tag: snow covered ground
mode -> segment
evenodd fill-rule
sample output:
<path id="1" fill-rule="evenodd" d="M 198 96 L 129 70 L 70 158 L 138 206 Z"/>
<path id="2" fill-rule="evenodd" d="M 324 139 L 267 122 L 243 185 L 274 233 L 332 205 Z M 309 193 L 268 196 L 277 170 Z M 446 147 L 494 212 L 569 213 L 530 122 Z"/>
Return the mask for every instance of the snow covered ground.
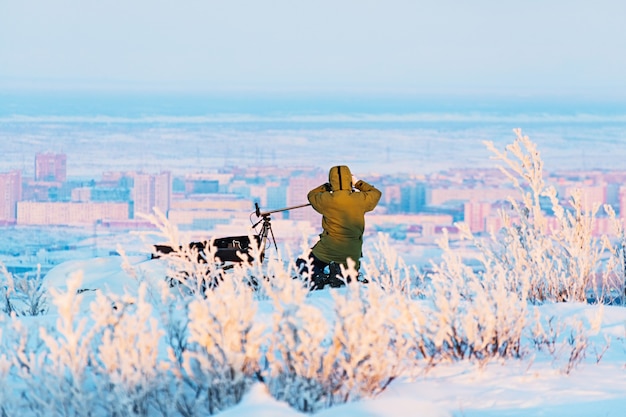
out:
<path id="1" fill-rule="evenodd" d="M 588 336 L 586 358 L 568 374 L 566 370 L 570 352 L 565 344 L 555 356 L 540 352 L 531 352 L 522 360 L 492 361 L 483 366 L 465 361 L 443 364 L 416 370 L 415 374 L 396 379 L 377 397 L 335 406 L 315 413 L 319 417 L 442 417 L 451 416 L 502 417 L 565 416 L 569 417 L 624 416 L 626 403 L 626 308 L 618 306 L 598 306 L 576 303 L 548 304 L 535 307 L 543 316 L 555 318 L 555 323 L 564 324 L 575 319 L 585 323 L 585 332 Z M 46 285 L 62 290 L 70 273 L 81 269 L 84 273 L 82 288 L 120 291 L 124 288 L 132 290 L 135 281 L 123 271 L 121 257 L 115 256 L 86 260 L 70 261 L 53 269 L 46 278 Z M 222 417 L 258 416 L 267 417 L 289 417 L 306 415 L 273 398 L 262 383 L 256 383 L 240 403 L 218 414 Z M 129 259 L 137 270 L 153 276 L 163 276 L 164 261 L 134 257 Z M 331 293 L 345 288 L 312 292 L 305 302 L 321 310 L 332 311 L 334 300 Z M 270 301 L 260 300 L 258 320 L 267 320 L 273 311 Z M 95 296 L 96 292 L 86 291 L 82 293 L 87 301 Z M 56 315 L 51 311 L 49 318 L 54 321 Z"/>

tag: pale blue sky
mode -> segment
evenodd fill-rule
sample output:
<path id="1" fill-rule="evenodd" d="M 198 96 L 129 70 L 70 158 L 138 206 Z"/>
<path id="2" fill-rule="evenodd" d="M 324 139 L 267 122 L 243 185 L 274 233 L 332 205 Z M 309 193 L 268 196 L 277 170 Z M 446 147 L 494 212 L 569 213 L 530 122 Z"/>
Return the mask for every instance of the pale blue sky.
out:
<path id="1" fill-rule="evenodd" d="M 365 0 L 270 0 L 0 0 L 0 89 L 30 88 L 137 89 L 223 91 L 334 92 L 436 94 L 573 95 L 626 98 L 626 0 L 464 0 L 453 1 Z"/>

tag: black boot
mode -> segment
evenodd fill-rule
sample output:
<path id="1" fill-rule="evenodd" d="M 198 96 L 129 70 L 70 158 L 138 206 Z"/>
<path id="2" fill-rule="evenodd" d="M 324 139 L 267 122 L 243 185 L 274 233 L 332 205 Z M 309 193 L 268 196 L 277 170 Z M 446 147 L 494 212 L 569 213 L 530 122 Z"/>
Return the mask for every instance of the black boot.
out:
<path id="1" fill-rule="evenodd" d="M 328 283 L 332 288 L 336 288 L 345 286 L 345 282 L 342 278 L 342 275 L 340 265 L 332 261 L 329 265 Z"/>
<path id="2" fill-rule="evenodd" d="M 310 289 L 311 291 L 318 290 L 322 290 L 328 283 L 329 285 L 328 277 L 325 273 L 321 272 L 321 273 L 314 274 L 311 278 L 311 282 Z"/>

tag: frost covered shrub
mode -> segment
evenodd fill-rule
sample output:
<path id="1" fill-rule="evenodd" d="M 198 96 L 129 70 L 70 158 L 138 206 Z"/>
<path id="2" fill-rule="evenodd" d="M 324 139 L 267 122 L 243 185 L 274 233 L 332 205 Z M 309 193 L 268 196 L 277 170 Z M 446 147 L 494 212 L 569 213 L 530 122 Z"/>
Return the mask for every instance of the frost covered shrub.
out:
<path id="1" fill-rule="evenodd" d="M 431 306 L 420 332 L 422 354 L 430 361 L 468 359 L 483 361 L 493 357 L 510 358 L 521 358 L 524 352 L 521 348 L 522 334 L 526 325 L 527 307 L 526 298 L 511 291 L 508 272 L 498 264 L 482 259 L 485 263 L 485 272 L 478 272 L 464 263 L 459 255 L 449 247 L 447 234 L 438 242 L 443 251 L 442 262 L 434 267 L 426 294 Z"/>
<path id="2" fill-rule="evenodd" d="M 272 285 L 267 292 L 274 305 L 272 325 L 267 348 L 267 368 L 263 373 L 263 378 L 273 396 L 304 412 L 314 412 L 330 406 L 373 396 L 383 391 L 390 382 L 399 375 L 404 356 L 401 350 L 393 347 L 398 338 L 394 320 L 398 315 L 393 313 L 397 303 L 377 285 L 365 287 L 353 280 L 343 291 L 331 290 L 334 307 L 329 311 L 325 312 L 307 303 L 309 289 L 296 280 L 287 279 Z M 357 276 L 353 263 L 349 263 L 350 268 L 343 275 Z"/>
<path id="3" fill-rule="evenodd" d="M 328 406 L 331 402 L 325 386 L 333 384 L 332 366 L 327 362 L 331 360 L 327 354 L 328 346 L 326 339 L 329 326 L 322 312 L 305 301 L 310 290 L 296 281 L 283 280 L 283 285 L 272 286 L 268 293 L 274 307 L 269 335 L 266 368 L 263 372 L 263 378 L 270 392 L 275 398 L 285 401 L 301 411 L 312 412 Z"/>
<path id="4" fill-rule="evenodd" d="M 394 320 L 398 317 L 395 293 L 387 295 L 382 287 L 374 285 L 365 288 L 357 283 L 351 283 L 343 294 L 332 293 L 335 304 L 333 330 L 331 334 L 332 347 L 329 352 L 339 354 L 336 363 L 341 370 L 344 380 L 340 391 L 344 394 L 340 397 L 345 401 L 374 396 L 383 391 L 391 381 L 401 373 L 404 354 Z"/>
<path id="5" fill-rule="evenodd" d="M 226 267 L 215 257 L 216 250 L 211 241 L 204 242 L 204 251 L 199 254 L 198 249 L 188 245 L 188 240 L 162 215 L 158 213 L 147 218 L 159 228 L 158 238 L 174 250 L 170 253 L 159 256 L 168 264 L 167 276 L 163 278 L 172 285 L 159 285 L 155 299 L 165 331 L 169 365 L 172 378 L 170 385 L 166 388 L 177 415 L 190 416 L 201 414 L 215 414 L 238 403 L 257 377 L 262 354 L 261 344 L 264 325 L 255 319 L 257 308 L 256 300 L 263 292 L 262 285 L 264 274 L 269 274 L 273 263 L 261 264 L 260 247 L 251 246 L 250 251 L 255 260 L 251 263 L 232 264 Z M 159 409 L 166 409 L 162 403 Z"/>
<path id="6" fill-rule="evenodd" d="M 24 391 L 27 384 L 21 379 L 20 375 L 24 373 L 22 370 L 28 370 L 28 364 L 30 363 L 31 349 L 36 349 L 39 343 L 39 339 L 37 333 L 32 331 L 29 327 L 25 326 L 23 322 L 15 317 L 8 318 L 0 317 L 0 362 L 0 415 L 7 416 L 22 415 L 27 406 L 19 393 Z"/>
<path id="7" fill-rule="evenodd" d="M 157 356 L 162 333 L 152 315 L 152 306 L 145 298 L 145 285 L 141 285 L 138 296 L 105 294 L 99 293 L 91 306 L 91 315 L 79 315 L 81 274 L 77 273 L 68 280 L 67 292 L 51 290 L 53 302 L 58 309 L 59 317 L 54 328 L 40 328 L 40 343 L 24 342 L 17 349 L 13 360 L 18 378 L 25 384 L 17 389 L 24 405 L 36 416 L 100 416 L 104 415 L 127 416 L 142 416 L 155 415 L 156 410 L 166 415 L 161 396 L 168 379 L 166 372 L 169 366 Z"/>
<path id="8" fill-rule="evenodd" d="M 473 241 L 481 249 L 487 263 L 497 264 L 506 271 L 512 291 L 526 291 L 530 302 L 557 301 L 586 301 L 588 290 L 596 285 L 594 281 L 598 276 L 605 284 L 618 263 L 615 258 L 614 246 L 605 235 L 600 240 L 593 236 L 593 223 L 599 209 L 599 203 L 588 209 L 583 206 L 580 189 L 574 193 L 568 206 L 562 206 L 554 187 L 546 185 L 543 179 L 543 163 L 534 143 L 516 128 L 516 140 L 501 152 L 490 142 L 484 143 L 495 155 L 495 159 L 502 161 L 506 167 L 499 167 L 519 192 L 519 199 L 510 198 L 511 212 L 499 211 L 505 226 L 492 237 L 490 243 L 480 242 L 468 233 L 464 236 Z M 542 198 L 550 201 L 556 222 L 550 223 L 541 206 Z M 612 258 L 608 265 L 602 266 L 602 256 L 607 252 Z M 605 206 L 605 210 L 612 215 L 615 227 L 619 225 L 610 206 Z"/>
<path id="9" fill-rule="evenodd" d="M 406 293 L 420 291 L 423 279 L 418 272 L 416 266 L 408 266 L 389 242 L 389 236 L 379 232 L 373 250 L 367 251 L 366 257 L 361 264 L 361 269 L 364 275 L 369 281 L 378 285 L 379 287 L 391 290 L 398 290 Z"/>
<path id="10" fill-rule="evenodd" d="M 34 277 L 31 277 L 27 274 L 20 276 L 14 276 L 6 269 L 5 265 L 0 262 L 0 303 L 2 311 L 9 315 L 14 314 L 18 316 L 35 316 L 43 314 L 47 311 L 47 296 L 46 291 L 43 286 L 43 278 L 39 267 Z"/>
<path id="11" fill-rule="evenodd" d="M 14 282 L 12 274 L 9 273 L 4 264 L 0 262 L 0 303 L 2 311 L 9 316 L 14 310 L 13 304 L 11 301 L 12 294 L 14 293 Z"/>
<path id="12" fill-rule="evenodd" d="M 81 275 L 77 274 L 68 281 L 67 293 L 52 290 L 53 302 L 60 313 L 55 329 L 40 329 L 41 338 L 39 344 L 6 349 L 19 353 L 6 359 L 13 365 L 6 368 L 24 382 L 17 395 L 33 415 L 84 416 L 125 416 L 180 415 L 185 416 L 214 414 L 237 403 L 255 378 L 258 368 L 261 338 L 254 320 L 256 306 L 249 286 L 239 286 L 235 280 L 225 282 L 204 298 L 194 293 L 181 297 L 164 284 L 150 295 L 146 282 L 142 282 L 136 295 L 128 295 L 97 293 L 89 315 L 79 315 Z M 162 321 L 167 327 L 167 333 L 157 320 L 159 308 L 170 301 L 181 310 L 172 313 L 168 321 Z M 176 340 L 177 349 L 171 348 L 168 356 L 166 342 Z M 187 320 L 179 327 L 181 316 Z M 0 378 L 5 368 L 0 367 Z M 5 410 L 12 404 L 7 401 Z"/>
<path id="13" fill-rule="evenodd" d="M 186 339 L 174 368 L 174 373 L 178 387 L 177 408 L 182 415 L 196 415 L 197 410 L 207 411 L 211 414 L 215 414 L 238 403 L 257 377 L 261 355 L 261 335 L 264 325 L 255 320 L 257 306 L 254 300 L 252 289 L 236 279 L 230 280 L 226 279 L 216 288 L 207 292 L 205 297 L 194 297 L 187 306 L 188 315 Z"/>
<path id="14" fill-rule="evenodd" d="M 580 190 L 574 193 L 568 206 L 562 206 L 553 187 L 546 186 L 543 180 L 543 164 L 533 143 L 516 129 L 517 140 L 502 153 L 490 143 L 486 144 L 512 172 L 501 168 L 521 194 L 519 199 L 510 198 L 511 212 L 499 211 L 506 226 L 486 239 L 474 236 L 465 224 L 458 224 L 461 237 L 471 242 L 479 253 L 475 256 L 482 268 L 475 269 L 464 263 L 459 253 L 450 247 L 446 234 L 439 242 L 443 254 L 441 263 L 434 266 L 425 290 L 430 310 L 426 313 L 412 311 L 417 338 L 416 349 L 428 361 L 471 358 L 482 362 L 492 357 L 519 358 L 529 353 L 522 340 L 539 317 L 529 319 L 527 302 L 538 303 L 549 301 L 586 301 L 588 292 L 600 277 L 599 292 L 603 291 L 609 278 L 623 271 L 623 253 L 605 235 L 598 239 L 593 236 L 593 225 L 599 206 L 595 205 L 589 210 L 584 210 Z M 567 373 L 583 359 L 588 346 L 586 336 L 579 327 L 573 326 L 567 341 L 571 353 L 565 368 Z M 545 332 L 535 332 L 531 338 L 536 347 L 548 346 L 552 350 L 556 349 L 558 332 L 552 330 L 551 337 Z M 543 198 L 550 202 L 554 213 L 554 221 L 550 223 L 541 205 Z M 623 239 L 623 232 L 611 208 L 606 205 L 605 210 L 612 217 L 617 234 Z"/>
<path id="15" fill-rule="evenodd" d="M 601 303 L 626 305 L 626 237 L 622 223 L 617 217 L 613 209 L 610 205 L 605 205 L 604 209 L 608 214 L 612 222 L 615 233 L 613 238 L 605 235 L 601 236 L 603 252 L 601 258 L 602 270 L 600 274 L 596 273 L 595 278 L 590 280 L 590 296 L 587 300 L 592 302 L 595 300 Z"/>
<path id="16" fill-rule="evenodd" d="M 96 300 L 91 305 L 91 310 L 94 321 L 94 328 L 99 329 L 93 340 L 93 349 L 91 363 L 92 371 L 97 377 L 95 381 L 95 390 L 98 394 L 98 402 L 108 415 L 125 416 L 143 416 L 154 415 L 152 406 L 158 404 L 164 390 L 164 383 L 168 366 L 159 359 L 159 345 L 164 332 L 159 328 L 156 318 L 152 315 L 153 307 L 146 299 L 146 283 L 141 283 L 137 296 L 106 294 L 99 293 Z"/>
<path id="17" fill-rule="evenodd" d="M 553 187 L 546 186 L 543 179 L 543 163 L 535 146 L 520 130 L 516 130 L 517 140 L 502 153 L 491 143 L 485 143 L 509 169 L 500 168 L 520 193 L 519 199 L 510 198 L 511 212 L 499 211 L 505 226 L 487 239 L 475 237 L 464 223 L 458 224 L 461 237 L 471 242 L 478 250 L 476 257 L 482 268 L 475 269 L 463 262 L 460 254 L 449 246 L 447 235 L 439 241 L 443 254 L 441 263 L 434 266 L 426 291 L 426 297 L 432 310 L 425 315 L 417 314 L 413 325 L 419 325 L 417 349 L 429 361 L 470 358 L 483 361 L 491 357 L 518 358 L 527 354 L 521 343 L 528 326 L 528 302 L 537 303 L 548 301 L 586 301 L 588 290 L 599 275 L 604 283 L 608 276 L 617 274 L 622 263 L 618 261 L 620 253 L 607 237 L 594 238 L 592 232 L 598 205 L 589 210 L 584 210 L 580 192 L 575 192 L 568 207 L 562 206 Z M 576 363 L 584 351 L 583 335 L 573 330 L 577 343 L 572 343 L 573 359 L 567 363 Z M 551 225 L 541 205 L 543 198 L 551 203 L 555 220 Z M 602 257 L 608 254 L 608 262 L 602 266 Z M 605 207 L 607 213 L 612 213 L 611 207 Z M 621 230 L 615 220 L 616 230 Z"/>
<path id="18" fill-rule="evenodd" d="M 168 221 L 164 214 L 155 209 L 155 214 L 143 216 L 158 228 L 158 233 L 151 232 L 142 236 L 147 241 L 150 236 L 164 240 L 160 244 L 171 249 L 170 253 L 159 253 L 154 246 L 149 245 L 152 253 L 166 260 L 168 268 L 166 280 L 173 287 L 177 287 L 181 292 L 189 294 L 203 294 L 206 290 L 216 286 L 223 280 L 223 271 L 220 267 L 220 261 L 215 259 L 216 248 L 212 245 L 212 241 L 197 242 L 205 249 L 201 251 L 199 247 L 191 245 L 188 236 L 181 235 L 178 229 Z"/>
<path id="19" fill-rule="evenodd" d="M 43 285 L 43 277 L 39 268 L 38 269 L 36 275 L 32 277 L 25 275 L 15 280 L 15 301 L 14 306 L 18 314 L 22 316 L 36 316 L 44 314 L 48 310 L 47 301 L 47 292 Z"/>
<path id="20" fill-rule="evenodd" d="M 536 309 L 534 318 L 527 330 L 529 339 L 535 349 L 535 353 L 546 352 L 551 356 L 555 365 L 559 366 L 563 373 L 570 374 L 586 357 L 588 352 L 593 350 L 597 364 L 609 348 L 611 343 L 611 336 L 605 335 L 603 346 L 599 347 L 589 340 L 600 332 L 604 310 L 603 306 L 599 306 L 595 311 L 595 315 L 584 318 L 571 318 L 557 322 L 554 316 L 542 317 Z"/>
<path id="21" fill-rule="evenodd" d="M 23 398 L 30 409 L 36 416 L 86 416 L 95 415 L 94 404 L 97 398 L 94 388 L 94 374 L 88 371 L 93 346 L 91 342 L 96 330 L 88 327 L 88 318 L 78 316 L 79 301 L 77 291 L 80 286 L 82 275 L 78 272 L 68 280 L 68 291 L 63 293 L 52 290 L 53 303 L 58 307 L 59 316 L 55 330 L 40 328 L 40 336 L 44 346 L 40 349 L 34 349 L 24 356 L 20 370 L 20 375 L 26 385 L 22 393 Z"/>

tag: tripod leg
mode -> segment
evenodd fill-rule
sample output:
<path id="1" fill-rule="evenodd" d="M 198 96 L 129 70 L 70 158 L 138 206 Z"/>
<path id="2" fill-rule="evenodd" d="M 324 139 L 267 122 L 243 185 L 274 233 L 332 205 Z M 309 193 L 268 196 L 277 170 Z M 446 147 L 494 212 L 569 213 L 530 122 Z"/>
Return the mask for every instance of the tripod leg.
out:
<path id="1" fill-rule="evenodd" d="M 271 225 L 269 225 L 269 230 L 271 234 L 272 241 L 274 245 L 276 251 L 278 251 L 278 250 L 275 238 L 273 232 L 273 228 L 272 230 Z"/>

